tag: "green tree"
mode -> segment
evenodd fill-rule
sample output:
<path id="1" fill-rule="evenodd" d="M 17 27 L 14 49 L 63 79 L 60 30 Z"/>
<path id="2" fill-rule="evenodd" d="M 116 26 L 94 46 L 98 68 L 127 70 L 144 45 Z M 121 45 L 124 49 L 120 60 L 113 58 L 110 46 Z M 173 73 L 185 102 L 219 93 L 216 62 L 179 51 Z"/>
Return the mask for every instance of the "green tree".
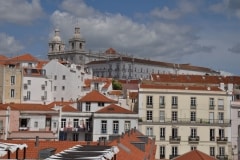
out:
<path id="1" fill-rule="evenodd" d="M 121 83 L 115 80 L 112 81 L 113 90 L 122 90 L 122 86 Z"/>

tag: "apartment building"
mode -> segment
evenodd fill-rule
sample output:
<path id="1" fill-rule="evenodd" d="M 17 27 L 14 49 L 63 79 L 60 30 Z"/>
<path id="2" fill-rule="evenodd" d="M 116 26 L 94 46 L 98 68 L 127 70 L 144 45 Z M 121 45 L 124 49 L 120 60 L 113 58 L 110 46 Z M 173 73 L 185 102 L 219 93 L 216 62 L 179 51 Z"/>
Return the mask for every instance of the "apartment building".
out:
<path id="1" fill-rule="evenodd" d="M 46 76 L 49 80 L 49 86 L 51 86 L 51 90 L 52 98 L 53 101 L 75 101 L 84 95 L 84 92 L 82 92 L 82 87 L 84 83 L 84 80 L 89 78 L 93 76 L 91 76 L 91 72 L 86 71 L 84 67 L 80 65 L 77 65 L 64 62 L 60 62 L 56 59 L 49 61 L 48 63 L 43 66 L 43 68 L 46 72 Z"/>
<path id="2" fill-rule="evenodd" d="M 139 95 L 138 104 L 139 118 L 139 130 L 147 135 L 155 137 L 157 146 L 156 159 L 170 159 L 196 149 L 205 153 L 218 159 L 232 159 L 231 130 L 231 125 L 230 102 L 232 98 L 232 84 L 227 84 L 231 81 L 229 77 L 228 81 L 223 77 L 211 76 L 207 77 L 198 75 L 175 75 L 153 74 L 150 81 L 142 81 L 139 86 Z M 219 81 L 223 83 L 222 85 Z"/>

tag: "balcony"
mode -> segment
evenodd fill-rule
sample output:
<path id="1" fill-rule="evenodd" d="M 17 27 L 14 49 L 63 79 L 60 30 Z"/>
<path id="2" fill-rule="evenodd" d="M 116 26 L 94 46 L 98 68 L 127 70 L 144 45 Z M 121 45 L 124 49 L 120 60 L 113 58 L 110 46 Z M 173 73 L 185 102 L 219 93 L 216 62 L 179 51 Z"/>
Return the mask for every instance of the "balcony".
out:
<path id="1" fill-rule="evenodd" d="M 218 120 L 220 119 L 197 119 L 196 117 L 195 121 L 191 121 L 191 118 L 178 118 L 173 120 L 172 118 L 158 117 L 151 117 L 151 121 L 147 120 L 147 117 L 141 117 L 141 119 L 140 123 L 143 124 L 152 124 L 150 125 L 156 124 L 154 125 L 161 124 L 169 125 L 173 124 L 186 125 L 193 126 L 191 125 L 208 126 L 216 126 L 225 127 L 229 127 L 231 126 L 231 122 L 230 119 Z"/>
<path id="2" fill-rule="evenodd" d="M 228 137 L 217 137 L 217 143 L 219 143 L 223 144 L 227 143 L 228 139 Z"/>
<path id="3" fill-rule="evenodd" d="M 172 104 L 172 109 L 177 109 L 178 108 L 178 104 Z"/>
<path id="4" fill-rule="evenodd" d="M 209 110 L 214 110 L 215 106 L 216 105 L 209 105 Z"/>
<path id="5" fill-rule="evenodd" d="M 228 155 L 216 155 L 216 158 L 219 160 L 228 160 Z"/>
<path id="6" fill-rule="evenodd" d="M 179 136 L 173 136 L 175 137 L 171 136 L 169 138 L 169 142 L 172 143 L 179 144 L 181 140 L 181 137 Z"/>
<path id="7" fill-rule="evenodd" d="M 169 155 L 169 158 L 170 160 L 180 155 Z"/>
<path id="8" fill-rule="evenodd" d="M 194 136 L 196 137 L 189 136 L 188 140 L 190 144 L 191 143 L 199 143 L 199 138 L 200 140 L 199 136 Z"/>
<path id="9" fill-rule="evenodd" d="M 147 106 L 145 107 L 149 108 L 153 108 L 153 104 L 149 104 L 151 103 L 145 105 Z"/>
<path id="10" fill-rule="evenodd" d="M 163 103 L 164 104 L 159 104 L 159 108 L 165 108 L 165 104 Z"/>
<path id="11" fill-rule="evenodd" d="M 191 104 L 190 107 L 190 109 L 196 109 L 197 107 L 197 105 L 195 104 Z"/>

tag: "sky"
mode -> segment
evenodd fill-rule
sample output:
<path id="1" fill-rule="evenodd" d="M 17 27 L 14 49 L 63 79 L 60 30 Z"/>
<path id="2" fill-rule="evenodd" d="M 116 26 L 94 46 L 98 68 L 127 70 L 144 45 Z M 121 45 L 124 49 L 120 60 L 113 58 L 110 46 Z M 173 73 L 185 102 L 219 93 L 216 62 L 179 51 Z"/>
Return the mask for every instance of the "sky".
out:
<path id="1" fill-rule="evenodd" d="M 69 39 L 73 37 L 75 26 L 80 27 L 81 36 L 86 40 L 86 49 L 91 51 L 102 52 L 110 48 L 114 48 L 117 52 L 138 58 L 141 58 L 165 62 L 184 64 L 188 63 L 192 65 L 206 67 L 219 71 L 225 71 L 236 75 L 240 75 L 240 0 L 84 0 L 0 0 L 0 54 L 11 57 L 27 53 L 41 59 L 47 59 L 48 48 L 48 44 L 52 37 L 56 28 L 60 30 L 61 39 L 67 44 Z"/>

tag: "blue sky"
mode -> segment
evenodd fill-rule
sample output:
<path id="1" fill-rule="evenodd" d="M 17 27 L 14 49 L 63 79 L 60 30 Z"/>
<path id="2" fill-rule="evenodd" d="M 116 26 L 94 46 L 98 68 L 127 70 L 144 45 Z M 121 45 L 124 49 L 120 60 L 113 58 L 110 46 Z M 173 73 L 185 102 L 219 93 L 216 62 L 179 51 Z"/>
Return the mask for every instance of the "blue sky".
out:
<path id="1" fill-rule="evenodd" d="M 48 43 L 52 38 L 55 28 L 59 29 L 62 40 L 68 45 L 69 38 L 73 37 L 74 27 L 78 25 L 80 27 L 81 35 L 86 41 L 86 49 L 97 52 L 104 51 L 111 47 L 119 52 L 136 57 L 175 63 L 188 63 L 199 66 L 207 67 L 240 75 L 240 0 L 139 0 L 40 0 L 0 0 L 0 54 L 10 57 L 26 53 L 30 53 L 35 56 L 42 59 L 47 58 L 48 47 Z"/>

